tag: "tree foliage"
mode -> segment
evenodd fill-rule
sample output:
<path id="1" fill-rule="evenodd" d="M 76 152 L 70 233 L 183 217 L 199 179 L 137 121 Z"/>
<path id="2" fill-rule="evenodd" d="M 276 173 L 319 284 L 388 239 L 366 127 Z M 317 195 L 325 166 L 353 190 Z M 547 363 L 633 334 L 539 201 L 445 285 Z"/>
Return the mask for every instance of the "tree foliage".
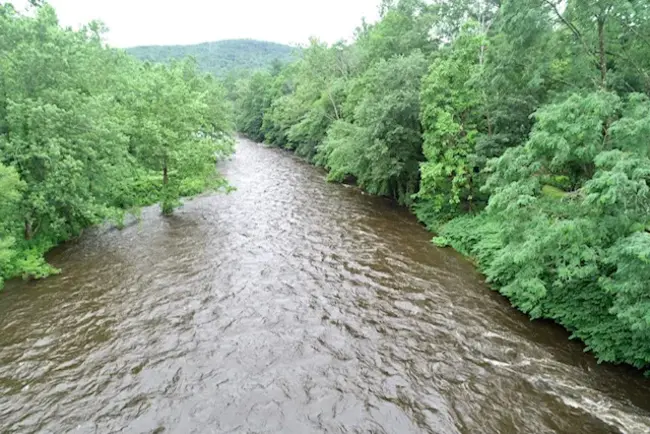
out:
<path id="1" fill-rule="evenodd" d="M 419 51 L 407 56 L 399 56 L 377 62 L 351 85 L 359 95 L 349 120 L 338 119 L 327 133 L 327 137 L 319 150 L 317 159 L 330 171 L 328 179 L 341 181 L 347 176 L 353 176 L 360 186 L 371 193 L 393 197 L 402 203 L 410 203 L 412 195 L 417 191 L 419 178 L 418 167 L 423 158 L 422 153 L 421 132 L 418 115 L 419 111 L 419 86 L 426 67 L 425 58 Z"/>
<path id="2" fill-rule="evenodd" d="M 120 223 L 125 213 L 139 206 L 160 202 L 165 213 L 171 212 L 181 196 L 195 194 L 205 189 L 225 185 L 214 169 L 215 158 L 231 151 L 229 108 L 223 88 L 214 78 L 200 74 L 191 62 L 176 63 L 168 66 L 143 64 L 123 52 L 106 47 L 101 40 L 102 24 L 92 23 L 78 31 L 64 30 L 59 26 L 54 9 L 47 5 L 40 6 L 33 17 L 19 15 L 9 3 L 0 6 L 0 112 L 0 279 L 16 276 L 39 277 L 55 271 L 43 261 L 43 254 L 53 246 L 80 234 L 84 228 L 109 220 Z"/>
<path id="3" fill-rule="evenodd" d="M 301 58 L 276 73 L 239 81 L 238 117 L 255 121 L 240 124 L 240 130 L 257 139 L 294 150 L 326 168 L 332 181 L 353 181 L 371 193 L 388 196 L 412 207 L 420 219 L 439 235 L 433 241 L 440 246 L 451 245 L 466 255 L 473 256 L 492 284 L 517 307 L 535 318 L 550 318 L 565 326 L 603 361 L 650 367 L 650 223 L 649 219 L 650 145 L 650 5 L 641 0 L 501 0 L 477 0 L 422 2 L 417 0 L 386 0 L 381 3 L 380 19 L 376 24 L 361 23 L 353 43 L 328 46 L 315 41 L 303 51 Z"/>

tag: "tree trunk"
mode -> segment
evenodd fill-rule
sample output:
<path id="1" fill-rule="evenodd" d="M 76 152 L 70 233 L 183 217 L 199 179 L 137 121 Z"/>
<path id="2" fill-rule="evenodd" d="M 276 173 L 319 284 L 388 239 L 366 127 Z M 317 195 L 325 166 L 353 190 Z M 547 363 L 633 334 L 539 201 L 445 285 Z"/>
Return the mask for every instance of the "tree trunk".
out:
<path id="1" fill-rule="evenodd" d="M 327 93 L 334 109 L 335 115 L 337 120 L 341 119 L 340 118 L 338 110 L 336 106 L 336 104 L 331 94 L 328 89 L 328 91 Z"/>
<path id="2" fill-rule="evenodd" d="M 173 211 L 173 207 L 172 203 L 168 189 L 169 180 L 168 173 L 167 161 L 165 158 L 163 165 L 163 176 L 162 199 L 161 208 L 163 215 L 171 215 Z"/>
<path id="3" fill-rule="evenodd" d="M 488 130 L 488 137 L 492 137 L 493 135 L 493 131 L 491 119 L 489 110 L 486 115 L 487 124 Z"/>
<path id="4" fill-rule="evenodd" d="M 25 240 L 31 240 L 33 236 L 33 232 L 32 225 L 31 221 L 27 218 L 24 223 L 24 236 Z"/>
<path id="5" fill-rule="evenodd" d="M 607 65 L 607 60 L 606 58 L 604 33 L 605 17 L 599 17 L 597 21 L 598 27 L 599 49 L 599 63 L 601 75 L 601 86 L 604 90 L 606 87 Z"/>

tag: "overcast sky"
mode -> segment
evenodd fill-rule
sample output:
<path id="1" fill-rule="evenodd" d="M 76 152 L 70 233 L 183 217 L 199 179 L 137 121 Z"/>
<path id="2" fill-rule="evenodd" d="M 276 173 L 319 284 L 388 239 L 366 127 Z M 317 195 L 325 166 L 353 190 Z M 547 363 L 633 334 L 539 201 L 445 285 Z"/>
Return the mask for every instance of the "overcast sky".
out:
<path id="1" fill-rule="evenodd" d="M 106 39 L 111 45 L 121 47 L 162 44 L 188 44 L 226 39 L 249 38 L 290 44 L 305 43 L 310 36 L 316 36 L 328 42 L 351 37 L 363 17 L 372 22 L 377 18 L 379 0 L 168 0 L 48 0 L 56 9 L 62 25 L 75 27 L 95 19 L 103 21 L 110 29 Z M 10 0 L 17 8 L 22 9 L 28 0 Z"/>

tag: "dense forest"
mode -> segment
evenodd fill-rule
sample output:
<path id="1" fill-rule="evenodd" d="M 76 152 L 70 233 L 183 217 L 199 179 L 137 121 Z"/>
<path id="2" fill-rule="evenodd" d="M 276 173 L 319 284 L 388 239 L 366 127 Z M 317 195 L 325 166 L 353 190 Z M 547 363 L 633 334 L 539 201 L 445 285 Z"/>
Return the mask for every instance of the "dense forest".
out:
<path id="1" fill-rule="evenodd" d="M 59 243 L 79 235 L 84 228 L 107 221 L 122 225 L 126 214 L 137 214 L 139 207 L 159 202 L 163 213 L 170 214 L 180 203 L 180 197 L 193 195 L 208 189 L 228 188 L 227 183 L 215 170 L 215 161 L 231 152 L 234 143 L 231 137 L 231 105 L 226 99 L 224 87 L 213 76 L 199 72 L 194 62 L 186 61 L 165 65 L 142 63 L 123 51 L 108 48 L 101 41 L 102 24 L 92 23 L 78 31 L 60 28 L 54 9 L 47 5 L 39 7 L 34 16 L 21 15 L 9 4 L 0 4 L 0 166 L 0 288 L 4 280 L 15 276 L 40 277 L 57 271 L 44 262 L 43 254 Z"/>
<path id="2" fill-rule="evenodd" d="M 289 46 L 270 42 L 251 40 L 222 40 L 224 41 L 211 42 L 192 45 L 155 46 L 145 46 L 129 48 L 127 52 L 144 61 L 149 61 L 159 63 L 165 63 L 171 60 L 179 60 L 192 56 L 196 61 L 200 70 L 211 73 L 219 77 L 224 77 L 231 73 L 270 68 L 276 62 L 285 63 L 295 60 L 294 49 Z"/>
<path id="3" fill-rule="evenodd" d="M 370 193 L 387 196 L 411 208 L 436 236 L 435 244 L 452 247 L 473 258 L 492 285 L 533 318 L 549 318 L 564 326 L 602 361 L 630 364 L 640 368 L 650 366 L 650 3 L 644 0 L 460 0 L 456 1 L 386 0 L 381 4 L 381 19 L 373 24 L 362 23 L 353 42 L 328 45 L 314 39 L 299 60 L 272 72 L 259 72 L 230 86 L 229 92 L 235 96 L 237 129 L 251 138 L 291 150 L 328 170 L 330 181 L 352 181 Z"/>

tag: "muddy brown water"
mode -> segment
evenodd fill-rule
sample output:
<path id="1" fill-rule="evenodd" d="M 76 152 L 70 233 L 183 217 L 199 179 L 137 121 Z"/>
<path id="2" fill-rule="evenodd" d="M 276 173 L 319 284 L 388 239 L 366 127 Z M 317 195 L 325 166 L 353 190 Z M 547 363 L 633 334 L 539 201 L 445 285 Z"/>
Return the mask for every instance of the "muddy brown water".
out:
<path id="1" fill-rule="evenodd" d="M 0 296 L 0 431 L 10 433 L 52 432 L 205 433 L 597 433 L 650 431 L 650 381 L 629 368 L 599 365 L 557 325 L 530 321 L 485 285 L 473 266 L 453 251 L 432 246 L 429 235 L 408 212 L 350 187 L 325 183 L 323 172 L 286 153 L 241 140 L 236 154 L 222 169 L 238 190 L 230 195 L 205 196 L 189 202 L 171 218 L 161 218 L 156 208 L 145 210 L 142 223 L 120 230 L 99 229 L 53 252 L 49 260 L 64 271 L 61 275 L 38 282 L 10 282 Z"/>

